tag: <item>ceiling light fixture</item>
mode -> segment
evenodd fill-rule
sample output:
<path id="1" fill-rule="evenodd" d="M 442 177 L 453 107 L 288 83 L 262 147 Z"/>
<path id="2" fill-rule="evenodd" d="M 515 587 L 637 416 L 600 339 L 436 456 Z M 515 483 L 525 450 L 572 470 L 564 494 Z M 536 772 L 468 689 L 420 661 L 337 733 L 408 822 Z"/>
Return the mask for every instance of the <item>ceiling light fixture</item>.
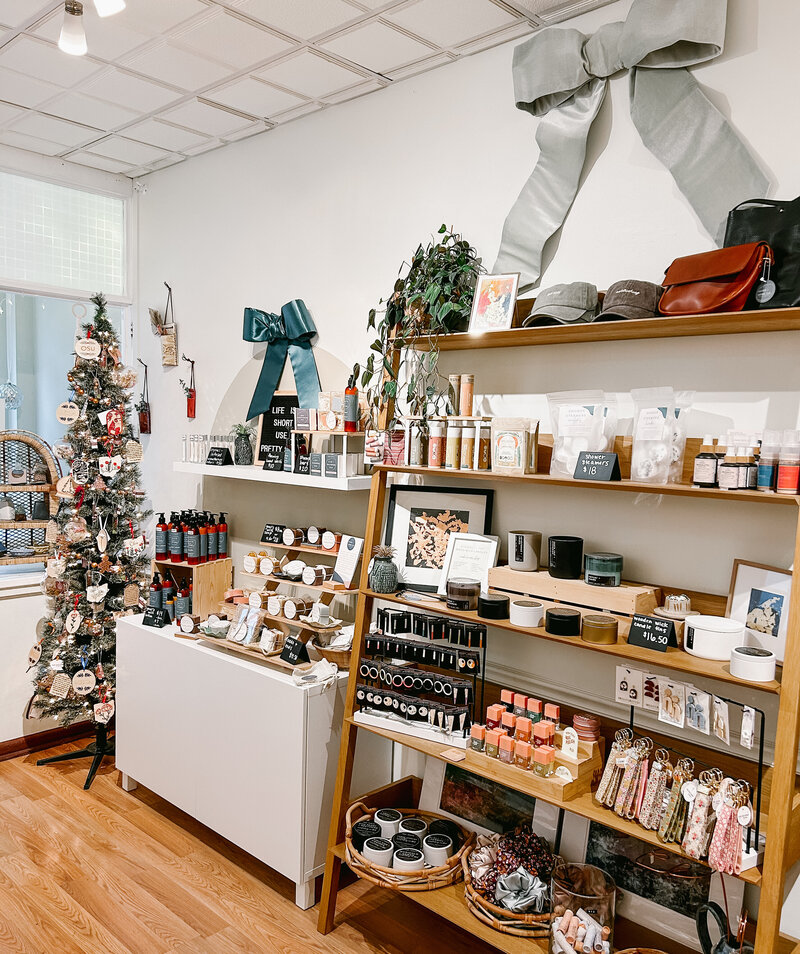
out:
<path id="1" fill-rule="evenodd" d="M 93 0 L 98 16 L 103 17 L 111 16 L 124 10 L 126 6 L 125 0 Z"/>
<path id="2" fill-rule="evenodd" d="M 82 19 L 83 11 L 83 4 L 77 0 L 66 0 L 65 5 L 64 19 L 58 43 L 58 47 L 64 52 L 71 55 L 86 55 L 88 48 Z"/>

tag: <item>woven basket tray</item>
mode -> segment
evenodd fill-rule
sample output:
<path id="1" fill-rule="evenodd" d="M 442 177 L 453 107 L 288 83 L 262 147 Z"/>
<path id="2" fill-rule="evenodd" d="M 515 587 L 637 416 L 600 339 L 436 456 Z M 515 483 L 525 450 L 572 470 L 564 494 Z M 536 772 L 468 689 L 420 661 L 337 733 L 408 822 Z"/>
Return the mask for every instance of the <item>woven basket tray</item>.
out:
<path id="1" fill-rule="evenodd" d="M 357 802 L 348 809 L 346 816 L 346 826 L 345 843 L 347 864 L 357 876 L 378 886 L 404 892 L 430 891 L 458 882 L 462 876 L 462 858 L 471 851 L 476 835 L 460 827 L 463 840 L 461 848 L 451 857 L 446 865 L 435 868 L 426 868 L 417 872 L 401 872 L 372 863 L 354 848 L 352 842 L 352 829 L 355 822 L 365 818 L 372 818 L 376 809 L 371 809 L 361 802 Z M 441 817 L 436 814 L 415 809 L 397 809 L 405 816 L 422 818 L 430 822 Z"/>
<path id="2" fill-rule="evenodd" d="M 516 913 L 491 902 L 480 894 L 473 885 L 469 865 L 470 849 L 462 855 L 461 863 L 463 870 L 466 903 L 471 913 L 483 923 L 500 932 L 515 936 L 532 938 L 549 936 L 551 913 L 538 914 L 534 913 Z"/>
<path id="3" fill-rule="evenodd" d="M 351 648 L 343 649 L 332 649 L 325 646 L 321 646 L 316 638 L 311 641 L 311 645 L 316 652 L 323 658 L 329 662 L 336 665 L 340 670 L 349 670 L 351 659 Z"/>

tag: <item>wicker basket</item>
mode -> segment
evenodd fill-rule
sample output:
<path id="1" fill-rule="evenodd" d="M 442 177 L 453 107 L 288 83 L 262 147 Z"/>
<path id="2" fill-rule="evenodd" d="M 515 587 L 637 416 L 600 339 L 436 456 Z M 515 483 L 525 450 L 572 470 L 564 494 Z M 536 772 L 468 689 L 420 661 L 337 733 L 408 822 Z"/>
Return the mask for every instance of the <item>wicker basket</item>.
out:
<path id="1" fill-rule="evenodd" d="M 356 821 L 373 816 L 375 809 L 371 809 L 361 802 L 357 802 L 348 809 L 346 816 L 346 833 L 345 837 L 346 861 L 351 870 L 360 878 L 381 887 L 406 892 L 430 891 L 458 882 L 462 875 L 462 858 L 471 851 L 476 835 L 460 827 L 463 840 L 461 847 L 448 861 L 447 865 L 434 868 L 428 868 L 415 872 L 399 872 L 394 869 L 382 867 L 369 861 L 353 847 L 352 840 L 353 816 L 359 811 Z M 433 813 L 412 809 L 397 809 L 405 816 L 422 818 L 429 821 L 435 820 L 441 817 Z"/>
<path id="2" fill-rule="evenodd" d="M 323 658 L 329 662 L 334 664 L 341 670 L 349 670 L 351 659 L 351 648 L 343 649 L 332 649 L 329 647 L 320 645 L 316 637 L 311 642 L 312 648 Z"/>
<path id="3" fill-rule="evenodd" d="M 478 920 L 499 932 L 519 937 L 534 938 L 543 938 L 549 936 L 551 913 L 538 914 L 534 913 L 516 913 L 493 903 L 480 894 L 473 885 L 469 866 L 471 849 L 463 854 L 461 861 L 464 878 L 466 903 L 470 911 Z"/>
<path id="4" fill-rule="evenodd" d="M 655 949 L 637 947 L 635 948 L 630 948 L 616 952 L 618 954 L 664 954 L 666 953 Z"/>

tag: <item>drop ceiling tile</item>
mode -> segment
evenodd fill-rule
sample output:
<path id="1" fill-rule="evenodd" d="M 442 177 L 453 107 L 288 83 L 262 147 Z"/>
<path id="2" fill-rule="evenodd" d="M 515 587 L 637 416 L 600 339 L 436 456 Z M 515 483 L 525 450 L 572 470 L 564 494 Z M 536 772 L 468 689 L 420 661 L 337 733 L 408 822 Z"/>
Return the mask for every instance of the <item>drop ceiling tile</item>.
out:
<path id="1" fill-rule="evenodd" d="M 92 2 L 84 3 L 84 23 L 90 55 L 112 63 L 121 57 L 147 42 L 150 38 L 147 34 L 126 28 L 121 21 L 121 15 L 99 18 Z M 57 44 L 63 20 L 63 10 L 57 10 L 40 25 L 35 30 L 36 35 Z"/>
<path id="2" fill-rule="evenodd" d="M 173 155 L 153 163 L 148 167 L 153 171 L 160 169 L 185 161 L 185 156 Z"/>
<path id="3" fill-rule="evenodd" d="M 231 74 L 232 69 L 205 58 L 165 43 L 161 43 L 141 53 L 135 54 L 125 61 L 126 68 L 149 77 L 178 87 L 187 91 L 194 90 L 219 81 Z"/>
<path id="4" fill-rule="evenodd" d="M 188 148 L 203 144 L 207 141 L 205 137 L 154 119 L 149 119 L 124 129 L 124 136 L 169 150 L 183 152 Z"/>
<path id="5" fill-rule="evenodd" d="M 225 144 L 217 140 L 212 140 L 201 146 L 185 150 L 185 154 L 188 156 L 195 156 L 219 148 Z"/>
<path id="6" fill-rule="evenodd" d="M 488 35 L 471 40 L 457 46 L 454 51 L 461 55 L 469 55 L 531 33 L 537 29 L 525 20 L 520 20 L 505 28 Z"/>
<path id="7" fill-rule="evenodd" d="M 320 47 L 380 74 L 431 54 L 431 48 L 407 36 L 398 30 L 378 22 L 370 22 L 321 43 Z"/>
<path id="8" fill-rule="evenodd" d="M 225 87 L 204 92 L 204 97 L 260 117 L 267 117 L 273 113 L 285 110 L 301 104 L 305 100 L 251 78 L 245 77 Z"/>
<path id="9" fill-rule="evenodd" d="M 246 21 L 225 11 L 220 10 L 175 35 L 174 40 L 181 45 L 203 55 L 233 66 L 237 71 L 285 52 L 292 48 L 293 44 L 257 25 Z"/>
<path id="10" fill-rule="evenodd" d="M 218 136 L 235 131 L 251 124 L 252 119 L 197 100 L 192 100 L 162 114 L 161 118 L 185 127 L 214 136 Z"/>
<path id="11" fill-rule="evenodd" d="M 121 70 L 116 69 L 108 71 L 84 87 L 84 92 L 128 109 L 132 109 L 139 113 L 157 110 L 181 97 L 180 93 Z"/>
<path id="12" fill-rule="evenodd" d="M 392 8 L 407 2 L 407 0 L 352 0 L 360 6 L 372 12 Z"/>
<path id="13" fill-rule="evenodd" d="M 35 20 L 44 14 L 52 7 L 52 3 L 47 3 L 42 0 L 0 0 L 0 22 L 12 27 L 18 27 L 24 24 Z"/>
<path id="14" fill-rule="evenodd" d="M 45 111 L 49 114 L 81 123 L 95 126 L 104 130 L 110 130 L 136 119 L 139 114 L 114 104 L 106 102 L 79 92 L 74 91 L 66 94 L 53 101 L 48 103 Z"/>
<path id="15" fill-rule="evenodd" d="M 64 151 L 65 146 L 20 133 L 8 129 L 0 130 L 0 143 L 43 155 L 54 156 Z"/>
<path id="16" fill-rule="evenodd" d="M 63 91 L 62 88 L 13 71 L 0 69 L 0 96 L 4 100 L 23 107 L 35 107 Z"/>
<path id="17" fill-rule="evenodd" d="M 99 142 L 92 144 L 91 152 L 126 162 L 130 165 L 148 164 L 157 161 L 166 157 L 167 153 L 163 150 L 138 142 L 118 136 L 113 136 Z"/>
<path id="18" fill-rule="evenodd" d="M 275 124 L 280 124 L 285 123 L 310 113 L 318 111 L 324 107 L 317 103 L 308 103 L 282 113 L 276 114 L 272 120 Z"/>
<path id="19" fill-rule="evenodd" d="M 303 52 L 256 72 L 256 76 L 307 96 L 314 98 L 348 87 L 364 77 L 361 74 L 332 62 L 309 50 Z"/>
<path id="20" fill-rule="evenodd" d="M 25 111 L 15 106 L 1 102 L 0 103 L 0 124 L 4 124 L 9 123 L 15 119 L 25 115 Z"/>
<path id="21" fill-rule="evenodd" d="M 409 77 L 452 62 L 454 58 L 446 53 L 433 54 L 429 57 L 398 69 L 390 71 L 386 74 L 391 80 L 396 81 L 404 79 Z"/>
<path id="22" fill-rule="evenodd" d="M 71 153 L 64 157 L 68 161 L 73 162 L 114 173 L 120 173 L 127 172 L 131 167 L 130 162 L 124 162 L 107 157 L 98 155 L 87 151 L 79 151 Z"/>
<path id="23" fill-rule="evenodd" d="M 383 84 L 375 80 L 364 83 L 360 83 L 339 92 L 326 95 L 323 99 L 326 104 L 332 105 L 344 102 L 383 88 Z"/>
<path id="24" fill-rule="evenodd" d="M 444 47 L 449 47 L 514 23 L 518 19 L 489 0 L 419 0 L 414 4 L 385 14 L 386 19 L 425 39 Z"/>
<path id="25" fill-rule="evenodd" d="M 248 138 L 266 131 L 271 127 L 262 122 L 259 122 L 251 125 L 247 128 L 223 137 L 227 143 Z"/>
<path id="26" fill-rule="evenodd" d="M 73 56 L 65 54 L 56 47 L 44 41 L 21 35 L 0 49 L 0 66 L 18 71 L 64 87 L 70 87 L 86 79 L 98 70 L 102 65 L 86 56 Z"/>
<path id="27" fill-rule="evenodd" d="M 63 147 L 74 147 L 81 143 L 93 140 L 103 135 L 103 131 L 37 113 L 29 110 L 24 117 L 14 123 L 12 130 L 61 145 Z"/>
<path id="28" fill-rule="evenodd" d="M 208 12 L 209 6 L 199 0 L 127 0 L 127 8 L 114 16 L 124 27 L 153 36 L 162 36 L 180 24 L 197 15 Z"/>
<path id="29" fill-rule="evenodd" d="M 565 0 L 534 0 L 533 6 L 538 9 L 538 16 L 543 24 L 550 24 L 560 22 L 609 4 L 613 0 Z M 528 6 L 529 2 L 523 5 Z"/>
<path id="30" fill-rule="evenodd" d="M 364 11 L 344 0 L 232 0 L 231 4 L 244 13 L 257 19 L 279 30 L 307 40 L 328 32 L 356 19 L 364 16 Z"/>

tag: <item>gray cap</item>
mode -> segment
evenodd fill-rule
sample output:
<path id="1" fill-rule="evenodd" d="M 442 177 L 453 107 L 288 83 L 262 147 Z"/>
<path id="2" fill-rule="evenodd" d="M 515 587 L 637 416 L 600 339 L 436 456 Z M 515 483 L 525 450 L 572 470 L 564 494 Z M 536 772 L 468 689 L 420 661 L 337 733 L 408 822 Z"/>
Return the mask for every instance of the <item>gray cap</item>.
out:
<path id="1" fill-rule="evenodd" d="M 597 288 L 593 284 L 582 282 L 574 282 L 567 284 L 559 284 L 540 291 L 537 296 L 530 314 L 524 322 L 524 326 L 587 323 L 593 321 L 597 312 L 598 300 Z"/>
<path id="2" fill-rule="evenodd" d="M 605 294 L 598 320 L 637 319 L 652 318 L 658 315 L 658 304 L 664 289 L 659 285 L 644 281 L 634 280 L 625 280 L 612 283 Z"/>

